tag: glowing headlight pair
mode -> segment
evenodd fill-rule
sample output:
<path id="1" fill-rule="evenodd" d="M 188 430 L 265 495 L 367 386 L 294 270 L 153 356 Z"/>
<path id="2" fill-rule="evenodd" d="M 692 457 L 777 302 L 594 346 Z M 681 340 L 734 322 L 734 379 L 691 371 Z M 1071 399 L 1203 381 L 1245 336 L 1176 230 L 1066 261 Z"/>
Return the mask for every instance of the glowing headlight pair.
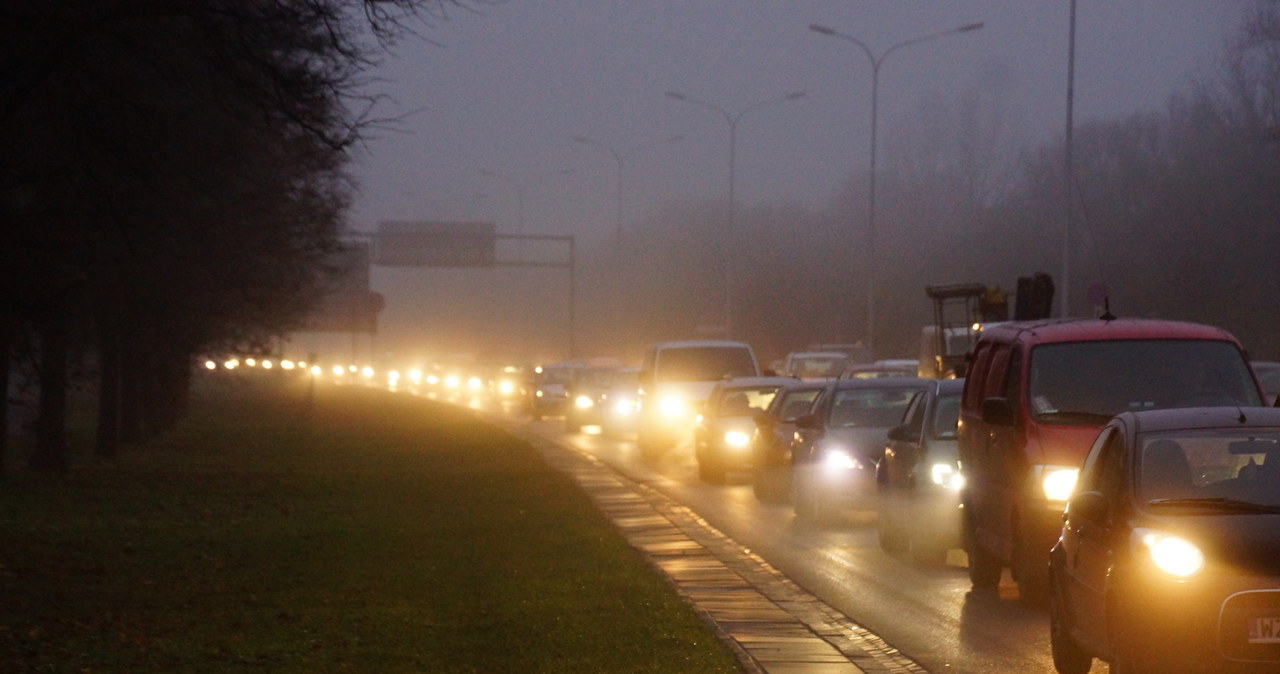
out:
<path id="1" fill-rule="evenodd" d="M 725 445 L 735 448 L 742 448 L 747 447 L 750 443 L 751 438 L 748 434 L 741 431 L 727 431 L 724 435 L 724 441 Z"/>
<path id="2" fill-rule="evenodd" d="M 1144 551 L 1156 568 L 1178 579 L 1187 579 L 1197 574 L 1205 567 L 1205 558 L 1201 550 L 1193 543 L 1182 537 L 1151 529 L 1136 529 L 1133 533 L 1133 545 L 1140 551 Z"/>
<path id="3" fill-rule="evenodd" d="M 964 482 L 964 478 L 959 472 L 954 464 L 950 463 L 935 463 L 930 468 L 930 478 L 932 483 L 957 492 L 962 489 Z"/>
<path id="4" fill-rule="evenodd" d="M 1034 471 L 1045 498 L 1050 501 L 1061 502 L 1065 503 L 1070 497 L 1074 490 L 1078 477 L 1079 467 L 1065 466 L 1044 465 L 1034 467 Z"/>

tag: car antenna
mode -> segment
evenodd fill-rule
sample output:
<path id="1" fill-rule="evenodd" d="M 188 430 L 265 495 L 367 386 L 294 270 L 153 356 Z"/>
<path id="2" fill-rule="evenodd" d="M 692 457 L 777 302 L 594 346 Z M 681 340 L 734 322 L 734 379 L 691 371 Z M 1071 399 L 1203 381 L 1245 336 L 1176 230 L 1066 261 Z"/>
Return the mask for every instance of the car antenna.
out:
<path id="1" fill-rule="evenodd" d="M 1108 321 L 1116 320 L 1116 316 L 1111 312 L 1109 304 L 1109 293 L 1103 297 L 1104 305 L 1104 311 L 1099 317 L 1101 320 Z"/>

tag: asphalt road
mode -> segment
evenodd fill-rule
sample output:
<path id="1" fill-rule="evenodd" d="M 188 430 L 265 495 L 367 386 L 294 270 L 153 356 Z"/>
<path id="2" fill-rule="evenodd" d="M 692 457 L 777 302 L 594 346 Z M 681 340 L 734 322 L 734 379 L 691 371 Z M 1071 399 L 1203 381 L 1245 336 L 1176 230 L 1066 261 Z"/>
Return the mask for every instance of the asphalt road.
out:
<path id="1" fill-rule="evenodd" d="M 1047 613 L 1022 606 L 1018 599 L 1016 586 L 1005 574 L 998 595 L 971 593 L 963 551 L 951 551 L 945 567 L 920 566 L 887 554 L 878 547 L 874 512 L 851 513 L 839 521 L 817 527 L 796 519 L 790 506 L 763 504 L 753 496 L 748 474 L 731 474 L 725 486 L 706 485 L 699 480 L 690 442 L 681 445 L 655 464 L 642 461 L 633 441 L 615 441 L 590 432 L 565 434 L 562 422 L 551 420 L 527 423 L 526 429 L 597 456 L 631 478 L 654 487 L 687 506 L 742 545 L 754 551 L 801 586 L 934 672 L 1054 672 L 1050 651 Z M 1107 666 L 1098 663 L 1093 671 L 1104 672 Z"/>

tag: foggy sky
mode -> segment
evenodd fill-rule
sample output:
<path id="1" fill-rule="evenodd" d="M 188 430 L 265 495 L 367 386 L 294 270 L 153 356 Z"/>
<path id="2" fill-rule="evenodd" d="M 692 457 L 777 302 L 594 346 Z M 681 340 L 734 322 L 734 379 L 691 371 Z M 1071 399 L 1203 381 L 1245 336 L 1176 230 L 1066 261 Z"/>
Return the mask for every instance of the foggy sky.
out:
<path id="1" fill-rule="evenodd" d="M 493 221 L 503 233 L 517 231 L 517 183 L 524 185 L 524 233 L 573 234 L 585 243 L 612 235 L 615 217 L 615 158 L 572 139 L 580 135 L 622 151 L 683 134 L 681 142 L 637 149 L 624 165 L 625 226 L 631 226 L 653 209 L 685 197 L 724 198 L 728 188 L 729 125 L 719 113 L 663 96 L 669 90 L 719 106 L 730 113 L 801 90 L 808 96 L 747 111 L 737 126 L 736 192 L 740 209 L 762 202 L 794 201 L 814 210 L 827 208 L 841 186 L 868 167 L 872 67 L 857 45 L 810 31 L 809 24 L 823 24 L 860 39 L 877 54 L 905 40 L 979 21 L 985 28 L 895 50 L 883 63 L 880 84 L 880 161 L 887 163 L 895 129 L 909 128 L 924 100 L 948 100 L 978 87 L 1004 98 L 1011 144 L 1028 147 L 1062 137 L 1065 121 L 1069 2 L 1065 0 L 682 0 L 671 2 L 624 0 L 510 0 L 473 14 L 462 12 L 423 33 L 438 45 L 407 37 L 387 57 L 370 89 L 390 96 L 379 115 L 403 117 L 364 146 L 354 171 L 361 187 L 349 220 L 354 230 L 373 230 L 379 220 L 459 219 Z M 1168 96 L 1216 73 L 1223 46 L 1242 20 L 1236 0 L 1078 0 L 1075 113 L 1077 124 L 1162 108 Z M 547 272 L 427 270 L 375 270 L 374 287 L 389 297 L 379 341 L 389 344 L 439 318 L 471 288 L 488 287 L 497 275 L 506 283 L 563 288 L 563 282 Z M 484 290 L 477 301 L 495 302 L 499 291 Z M 435 347 L 466 351 L 465 345 Z"/>

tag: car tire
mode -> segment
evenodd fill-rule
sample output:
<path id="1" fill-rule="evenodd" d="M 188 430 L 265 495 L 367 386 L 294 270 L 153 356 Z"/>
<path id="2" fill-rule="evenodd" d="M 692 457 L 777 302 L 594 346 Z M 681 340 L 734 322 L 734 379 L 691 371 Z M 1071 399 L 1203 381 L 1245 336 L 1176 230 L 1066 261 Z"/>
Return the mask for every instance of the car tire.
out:
<path id="1" fill-rule="evenodd" d="M 908 550 L 909 538 L 903 527 L 901 515 L 904 500 L 895 489 L 886 485 L 881 485 L 879 497 L 877 501 L 878 507 L 877 519 L 878 539 L 879 545 L 883 551 L 891 555 L 898 555 Z"/>
<path id="2" fill-rule="evenodd" d="M 774 504 L 782 504 L 788 501 L 787 483 L 784 477 L 783 469 L 778 467 L 758 467 L 753 470 L 753 491 L 758 500 L 765 503 Z"/>
<path id="3" fill-rule="evenodd" d="M 911 557 L 916 564 L 924 566 L 942 566 L 946 564 L 947 554 L 950 548 L 937 533 L 930 531 L 926 527 L 924 531 L 917 534 L 912 534 L 910 544 Z"/>
<path id="4" fill-rule="evenodd" d="M 1064 597 L 1063 598 L 1056 582 L 1051 582 L 1050 612 L 1050 629 L 1051 651 L 1055 669 L 1061 674 L 1087 674 L 1092 667 L 1092 657 L 1071 638 Z"/>
<path id="5" fill-rule="evenodd" d="M 725 469 L 713 460 L 708 459 L 698 463 L 699 476 L 702 481 L 708 484 L 715 485 L 723 485 L 725 482 Z"/>
<path id="6" fill-rule="evenodd" d="M 1027 607 L 1039 609 L 1046 608 L 1049 602 L 1048 579 L 1048 552 L 1037 550 L 1033 543 L 1028 542 L 1026 536 L 1017 535 L 1013 564 L 1013 575 L 1018 585 L 1020 601 Z"/>
<path id="7" fill-rule="evenodd" d="M 968 558 L 968 573 L 972 586 L 976 589 L 994 589 L 998 586 L 1002 570 L 1002 566 L 997 558 L 984 548 L 977 539 L 974 526 L 971 520 L 971 515 L 966 512 L 965 517 L 965 548 Z"/>
<path id="8" fill-rule="evenodd" d="M 793 469 L 793 487 L 792 494 L 794 511 L 797 517 L 807 520 L 812 520 L 814 516 L 809 488 L 805 475 L 806 467 L 802 465 Z"/>

